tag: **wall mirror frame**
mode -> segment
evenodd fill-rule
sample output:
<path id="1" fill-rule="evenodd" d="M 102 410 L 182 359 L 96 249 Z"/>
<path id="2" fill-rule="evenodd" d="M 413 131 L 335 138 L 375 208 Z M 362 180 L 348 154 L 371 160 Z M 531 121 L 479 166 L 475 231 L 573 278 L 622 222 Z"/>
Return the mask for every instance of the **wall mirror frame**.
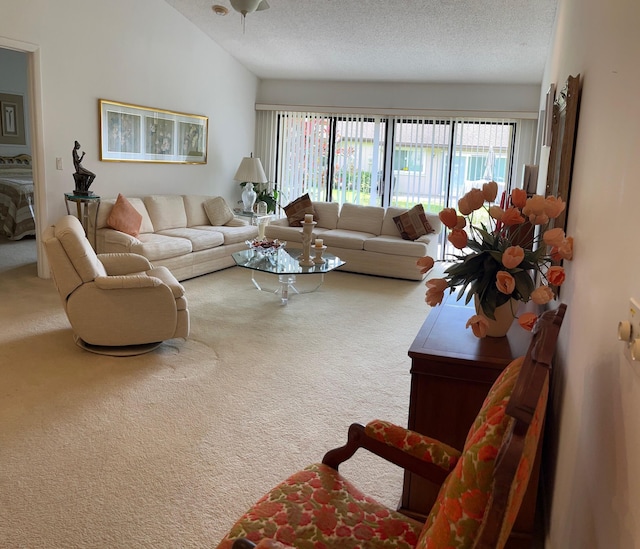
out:
<path id="1" fill-rule="evenodd" d="M 546 196 L 552 195 L 561 198 L 566 204 L 566 208 L 554 221 L 553 225 L 566 230 L 566 220 L 569 206 L 569 202 L 574 151 L 576 136 L 581 84 L 579 74 L 575 76 L 569 76 L 565 85 L 554 102 L 551 135 L 551 145 L 546 184 Z"/>

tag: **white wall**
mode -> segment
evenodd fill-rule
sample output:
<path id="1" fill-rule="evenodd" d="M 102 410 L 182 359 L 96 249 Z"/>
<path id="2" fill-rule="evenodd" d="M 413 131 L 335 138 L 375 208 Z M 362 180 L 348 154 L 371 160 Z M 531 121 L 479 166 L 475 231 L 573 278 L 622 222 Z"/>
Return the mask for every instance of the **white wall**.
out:
<path id="1" fill-rule="evenodd" d="M 63 193 L 74 189 L 72 156 L 73 140 L 78 140 L 86 154 L 83 165 L 98 175 L 90 189 L 104 197 L 158 193 L 196 193 L 221 195 L 234 203 L 240 199 L 240 190 L 233 177 L 241 158 L 252 152 L 255 121 L 254 107 L 257 79 L 163 0 L 55 0 L 0 0 L 0 47 L 16 40 L 34 45 L 40 64 L 38 75 L 42 94 L 42 147 L 44 173 L 40 173 L 39 182 L 46 186 L 46 222 L 52 222 L 65 212 Z M 99 162 L 98 98 L 157 108 L 209 116 L 208 164 L 204 165 Z M 64 170 L 56 171 L 56 156 L 63 158 Z"/>
<path id="2" fill-rule="evenodd" d="M 27 61 L 25 53 L 12 50 L 0 49 L 0 92 L 5 93 L 19 95 L 23 95 L 23 104 L 25 123 L 25 145 L 12 145 L 0 144 L 0 155 L 5 156 L 13 156 L 25 153 L 29 155 L 31 151 L 30 144 L 30 129 L 29 122 L 30 118 L 29 103 L 27 99 Z"/>
<path id="3" fill-rule="evenodd" d="M 396 111 L 416 114 L 419 110 L 438 111 L 461 111 L 472 112 L 477 111 L 479 116 L 485 116 L 487 112 L 504 113 L 525 113 L 537 118 L 540 88 L 538 86 L 518 85 L 418 84 L 404 83 L 398 84 L 377 82 L 359 83 L 312 81 L 262 80 L 259 84 L 256 102 L 262 104 L 298 106 L 315 106 L 375 109 L 380 115 L 385 110 L 392 112 Z"/>
<path id="4" fill-rule="evenodd" d="M 549 548 L 629 549 L 640 548 L 640 363 L 630 364 L 623 355 L 623 344 L 616 339 L 618 320 L 628 318 L 630 296 L 640 298 L 640 256 L 636 255 L 638 249 L 640 189 L 640 34 L 640 4 L 635 0 L 559 0 L 556 34 L 545 73 L 542 94 L 553 81 L 561 88 L 568 75 L 581 74 L 583 81 L 567 231 L 575 237 L 575 260 L 567 263 L 567 280 L 562 291 L 562 300 L 568 304 L 567 317 L 561 333 L 559 358 L 555 373 L 554 412 L 547 424 L 549 443 L 546 451 L 556 463 L 545 483 L 550 492 L 550 529 L 545 546 Z"/>

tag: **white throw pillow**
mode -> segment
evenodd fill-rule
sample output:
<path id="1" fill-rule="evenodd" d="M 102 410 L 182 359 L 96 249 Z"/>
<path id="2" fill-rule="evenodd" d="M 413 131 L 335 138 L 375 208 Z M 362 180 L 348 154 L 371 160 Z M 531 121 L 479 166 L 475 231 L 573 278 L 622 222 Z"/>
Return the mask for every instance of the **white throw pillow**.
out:
<path id="1" fill-rule="evenodd" d="M 216 226 L 223 226 L 234 218 L 234 214 L 232 210 L 226 202 L 223 197 L 214 197 L 204 202 L 204 208 L 211 225 Z"/>

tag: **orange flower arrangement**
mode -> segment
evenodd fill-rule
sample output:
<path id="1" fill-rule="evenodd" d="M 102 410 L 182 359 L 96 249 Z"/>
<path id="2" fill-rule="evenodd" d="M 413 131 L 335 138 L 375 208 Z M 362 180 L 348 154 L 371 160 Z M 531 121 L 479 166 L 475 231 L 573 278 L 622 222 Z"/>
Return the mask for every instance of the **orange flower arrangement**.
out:
<path id="1" fill-rule="evenodd" d="M 523 189 L 514 189 L 509 196 L 505 210 L 496 204 L 497 184 L 492 181 L 470 191 L 458 200 L 458 211 L 448 207 L 439 212 L 439 218 L 449 231 L 448 240 L 460 253 L 452 254 L 455 262 L 446 269 L 444 278 L 427 279 L 426 303 L 431 306 L 440 305 L 448 288 L 451 293 L 460 286 L 459 299 L 464 295 L 467 304 L 476 294 L 481 307 L 481 313 L 471 317 L 467 323 L 477 337 L 486 337 L 488 319 L 495 319 L 495 309 L 512 299 L 544 305 L 556 297 L 553 287 L 559 287 L 565 280 L 564 268 L 557 264 L 562 260 L 571 260 L 573 255 L 573 240 L 560 228 L 550 228 L 550 224 L 564 211 L 566 205 L 559 197 L 535 195 L 528 197 Z M 532 330 L 538 317 L 534 313 L 523 313 L 517 318 L 523 329 Z M 473 224 L 473 213 L 483 208 L 489 213 L 489 227 L 482 223 L 478 226 Z M 427 255 L 416 262 L 418 267 L 424 274 L 434 266 L 435 260 Z M 529 232 L 530 227 L 525 228 L 525 220 L 540 229 Z"/>

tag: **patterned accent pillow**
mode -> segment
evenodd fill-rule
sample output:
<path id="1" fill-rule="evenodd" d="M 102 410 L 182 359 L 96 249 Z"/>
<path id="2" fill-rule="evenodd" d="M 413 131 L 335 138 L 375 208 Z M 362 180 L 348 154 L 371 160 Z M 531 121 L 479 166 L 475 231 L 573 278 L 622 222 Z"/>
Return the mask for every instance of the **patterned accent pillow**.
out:
<path id="1" fill-rule="evenodd" d="M 306 193 L 290 203 L 283 208 L 287 217 L 289 222 L 289 226 L 294 226 L 298 227 L 302 226 L 302 222 L 304 221 L 305 214 L 314 214 L 313 205 L 308 193 Z"/>
<path id="2" fill-rule="evenodd" d="M 226 224 L 235 217 L 233 212 L 223 197 L 214 197 L 204 202 L 204 208 L 211 225 L 216 226 L 222 226 Z"/>
<path id="3" fill-rule="evenodd" d="M 139 235 L 143 217 L 128 200 L 123 195 L 119 193 L 115 203 L 106 221 L 106 225 L 111 228 L 135 237 Z"/>
<path id="4" fill-rule="evenodd" d="M 435 232 L 428 220 L 425 214 L 422 204 L 417 205 L 400 215 L 393 218 L 394 221 L 403 239 L 408 240 L 415 240 L 421 236 Z"/>

